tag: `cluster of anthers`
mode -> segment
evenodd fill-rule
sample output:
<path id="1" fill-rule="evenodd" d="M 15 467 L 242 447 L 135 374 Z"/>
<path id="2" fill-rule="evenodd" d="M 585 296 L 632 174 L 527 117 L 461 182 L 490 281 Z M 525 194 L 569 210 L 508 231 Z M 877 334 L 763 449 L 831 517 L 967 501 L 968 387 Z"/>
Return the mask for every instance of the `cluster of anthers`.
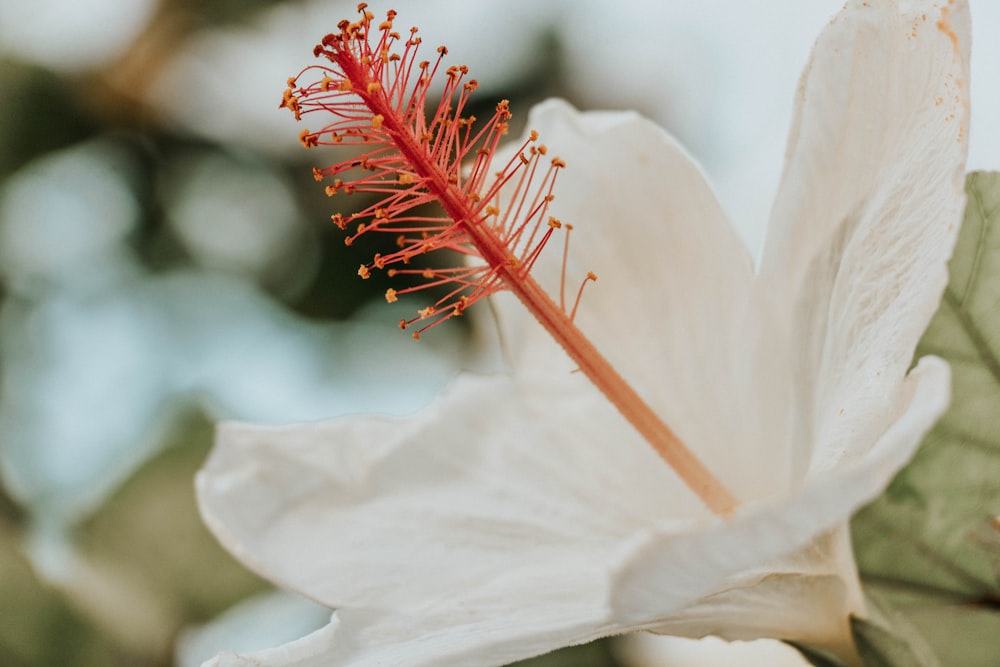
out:
<path id="1" fill-rule="evenodd" d="M 364 233 L 379 232 L 393 234 L 397 251 L 377 255 L 357 272 L 367 279 L 373 270 L 386 270 L 389 276 L 410 275 L 425 279 L 414 286 L 386 291 L 387 301 L 394 302 L 399 295 L 432 287 L 446 287 L 446 293 L 411 319 L 400 321 L 401 329 L 422 322 L 414 336 L 451 317 L 462 314 L 474 301 L 525 281 L 541 251 L 556 230 L 566 229 L 565 245 L 571 229 L 549 214 L 557 171 L 566 165 L 559 157 L 550 158 L 534 131 L 509 161 L 495 169 L 495 155 L 511 116 L 507 100 L 499 102 L 492 117 L 480 127 L 466 109 L 478 82 L 467 79 L 468 67 L 442 65 L 447 49 L 439 46 L 436 61 L 417 60 L 421 39 L 413 27 L 405 40 L 394 29 L 395 10 L 375 28 L 372 14 L 362 2 L 359 21 L 341 21 L 338 32 L 327 35 L 313 53 L 331 63 L 307 67 L 289 82 L 281 103 L 299 118 L 318 111 L 330 122 L 317 131 L 304 130 L 299 136 L 306 148 L 321 145 L 353 146 L 361 150 L 350 159 L 313 171 L 317 180 L 331 179 L 326 194 L 375 193 L 381 200 L 353 214 L 334 213 L 333 222 L 345 232 L 348 246 Z M 443 249 L 482 260 L 448 268 L 407 268 L 414 257 Z M 560 307 L 572 320 L 586 281 L 597 279 L 589 272 L 568 311 L 564 284 L 560 291 Z M 427 111 L 432 82 L 442 72 L 445 85 L 432 112 Z M 439 215 L 427 214 L 423 204 L 437 203 Z M 308 73 L 318 77 L 304 86 L 299 82 Z"/>
<path id="2" fill-rule="evenodd" d="M 318 131 L 304 130 L 299 137 L 306 148 L 332 144 L 351 148 L 353 158 L 313 171 L 317 180 L 332 179 L 326 193 L 371 193 L 381 200 L 354 214 L 333 214 L 333 221 L 346 232 L 349 245 L 364 233 L 379 232 L 394 234 L 397 250 L 376 256 L 357 271 L 363 279 L 383 268 L 391 275 L 412 274 L 426 280 L 416 286 L 386 292 L 390 303 L 400 295 L 433 286 L 445 288 L 447 293 L 412 319 L 400 321 L 401 329 L 420 322 L 414 335 L 463 312 L 475 301 L 504 289 L 513 292 L 580 369 L 703 501 L 718 514 L 729 514 L 738 503 L 573 323 L 584 286 L 597 277 L 588 272 L 570 307 L 565 299 L 565 270 L 570 228 L 549 214 L 557 172 L 566 165 L 560 158 L 550 158 L 535 132 L 496 170 L 497 149 L 511 116 L 507 101 L 499 102 L 492 117 L 477 130 L 476 119 L 466 113 L 470 95 L 477 87 L 464 66 L 444 67 L 445 47 L 438 48 L 435 62 L 417 60 L 421 39 L 413 27 L 405 40 L 393 28 L 396 11 L 389 11 L 385 20 L 374 27 L 374 14 L 361 2 L 359 21 L 344 21 L 315 48 L 315 55 L 329 62 L 307 67 L 289 81 L 280 106 L 290 109 L 298 120 L 317 111 L 328 122 Z M 553 232 L 565 230 L 562 278 L 557 303 L 529 274 Z M 414 258 L 442 248 L 470 258 L 470 264 L 449 268 L 407 268 Z M 445 85 L 435 106 L 428 104 L 434 78 L 443 72 Z M 440 215 L 424 214 L 424 204 L 437 204 Z M 308 73 L 316 75 L 312 83 L 299 84 Z"/>

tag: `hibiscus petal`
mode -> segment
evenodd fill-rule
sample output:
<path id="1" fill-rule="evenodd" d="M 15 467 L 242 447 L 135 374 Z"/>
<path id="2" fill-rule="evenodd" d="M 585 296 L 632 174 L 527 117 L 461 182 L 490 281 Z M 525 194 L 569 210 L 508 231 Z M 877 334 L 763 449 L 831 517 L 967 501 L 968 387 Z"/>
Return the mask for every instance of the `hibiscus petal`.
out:
<path id="1" fill-rule="evenodd" d="M 612 589 L 612 605 L 619 623 L 681 629 L 695 637 L 725 629 L 729 637 L 764 635 L 817 642 L 816 624 L 803 612 L 796 626 L 787 613 L 773 613 L 787 602 L 798 611 L 806 601 L 792 586 L 786 600 L 785 585 L 774 585 L 776 576 L 850 574 L 849 554 L 839 554 L 835 543 L 816 553 L 814 539 L 832 529 L 842 528 L 853 511 L 880 493 L 909 458 L 949 403 L 950 377 L 948 365 L 937 357 L 924 357 L 907 378 L 899 402 L 892 411 L 896 418 L 865 457 L 828 473 L 777 503 L 757 503 L 741 508 L 736 516 L 707 530 L 679 534 L 670 526 L 649 531 L 625 549 Z M 714 613 L 700 626 L 686 615 L 690 609 L 695 619 L 704 616 L 702 607 L 716 595 Z M 754 615 L 740 604 L 723 604 L 738 598 L 744 603 L 752 600 L 760 614 Z M 735 593 L 741 585 L 748 588 L 761 583 L 766 586 L 757 592 Z M 845 592 L 845 606 L 850 607 L 849 590 Z M 713 582 L 730 579 L 724 587 Z M 830 637 L 829 643 L 836 646 L 838 637 Z M 812 583 L 825 587 L 821 577 Z"/>
<path id="2" fill-rule="evenodd" d="M 964 208 L 963 176 L 968 128 L 968 12 L 965 0 L 938 1 L 851 0 L 820 36 L 800 85 L 785 172 L 776 202 L 760 274 L 771 292 L 790 307 L 791 340 L 799 342 L 799 393 L 813 403 L 806 406 L 807 434 L 797 455 L 796 469 L 826 469 L 842 458 L 864 456 L 863 450 L 887 425 L 887 408 L 895 401 L 894 390 L 910 365 L 914 348 L 935 310 L 948 277 L 946 268 Z"/>
<path id="3" fill-rule="evenodd" d="M 526 656 L 609 631 L 607 600 L 608 564 L 623 541 L 659 520 L 690 524 L 691 509 L 676 498 L 669 471 L 648 447 L 621 450 L 617 441 L 593 439 L 602 429 L 595 424 L 589 440 L 567 439 L 560 433 L 567 423 L 593 417 L 572 412 L 535 424 L 525 417 L 518 387 L 505 377 L 464 376 L 430 407 L 412 418 L 360 417 L 281 428 L 224 425 L 216 447 L 197 479 L 198 500 L 206 523 L 225 547 L 256 572 L 331 607 L 344 607 L 345 619 L 362 612 L 387 615 L 379 624 L 403 624 L 399 641 L 419 639 L 416 631 L 455 625 L 455 638 L 442 629 L 440 652 L 451 646 L 510 640 L 508 650 Z M 476 628 L 489 617 L 489 631 L 476 640 Z"/>
<path id="4" fill-rule="evenodd" d="M 274 648 L 258 651 L 251 654 L 240 654 L 228 650 L 221 653 L 214 658 L 203 663 L 202 667 L 324 667 L 331 665 L 328 655 L 333 649 L 333 644 L 339 624 L 336 614 L 330 623 L 299 639 Z"/>
<path id="5" fill-rule="evenodd" d="M 455 667 L 481 667 L 500 666 L 548 652 L 554 648 L 583 643 L 618 630 L 606 625 L 606 619 L 595 616 L 592 605 L 583 604 L 575 596 L 554 594 L 548 601 L 551 606 L 545 618 L 539 618 L 532 614 L 476 613 L 459 604 L 439 605 L 424 614 L 404 615 L 355 610 L 342 610 L 335 613 L 329 625 L 299 640 L 277 648 L 249 654 L 222 653 L 215 660 L 205 663 L 204 667 L 380 667 L 388 665 L 405 665 L 413 667 L 437 667 L 444 664 Z M 540 581 L 535 583 L 552 591 L 559 590 L 558 581 L 554 587 Z"/>
<path id="6" fill-rule="evenodd" d="M 575 322 L 612 364 L 726 486 L 742 499 L 761 497 L 787 486 L 788 407 L 791 400 L 789 376 L 781 368 L 780 341 L 772 334 L 769 317 L 756 295 L 751 257 L 730 225 L 699 168 L 672 137 L 652 123 L 631 112 L 580 113 L 556 99 L 535 107 L 528 122 L 554 154 L 569 164 L 560 172 L 551 213 L 573 227 L 569 249 L 567 301 L 571 301 L 582 278 L 591 270 L 599 277 L 585 292 Z M 498 299 L 503 335 L 509 344 L 513 368 L 522 382 L 551 396 L 569 395 L 573 365 L 515 300 Z M 547 247 L 533 274 L 553 294 L 558 294 L 562 261 L 561 247 Z M 747 441 L 759 444 L 754 448 L 739 446 Z"/>
<path id="7" fill-rule="evenodd" d="M 721 589 L 684 608 L 681 614 L 654 628 L 655 632 L 694 638 L 710 633 L 728 640 L 740 640 L 784 636 L 799 643 L 822 647 L 842 656 L 850 664 L 855 657 L 848 616 L 864 614 L 864 602 L 853 559 L 848 526 L 844 523 L 812 541 L 805 547 L 777 560 L 770 561 L 729 578 Z"/>

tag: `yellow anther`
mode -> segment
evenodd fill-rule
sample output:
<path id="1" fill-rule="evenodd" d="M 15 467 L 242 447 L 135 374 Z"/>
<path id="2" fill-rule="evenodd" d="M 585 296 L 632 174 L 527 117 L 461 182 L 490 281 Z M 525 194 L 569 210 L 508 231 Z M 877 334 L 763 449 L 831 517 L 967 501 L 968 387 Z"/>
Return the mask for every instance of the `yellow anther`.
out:
<path id="1" fill-rule="evenodd" d="M 562 227 L 562 223 L 554 217 L 550 216 L 547 223 L 550 228 L 554 229 L 558 229 Z"/>
<path id="2" fill-rule="evenodd" d="M 435 314 L 435 309 L 429 305 L 428 307 L 418 310 L 418 313 L 423 320 Z"/>
<path id="3" fill-rule="evenodd" d="M 378 114 L 374 116 L 373 115 L 371 123 L 373 128 L 377 130 L 381 129 L 384 121 L 384 117 L 382 114 Z"/>
<path id="4" fill-rule="evenodd" d="M 384 297 L 388 303 L 393 303 L 397 301 L 397 294 L 396 290 L 391 288 L 387 289 Z M 401 328 L 405 328 L 405 327 L 401 320 Z"/>
<path id="5" fill-rule="evenodd" d="M 362 279 L 368 279 L 370 276 L 370 272 L 368 268 L 363 264 L 361 264 L 359 269 L 357 273 Z"/>
<path id="6" fill-rule="evenodd" d="M 558 168 L 562 168 L 566 167 L 566 162 L 562 159 L 558 157 L 552 158 L 552 166 Z"/>
<path id="7" fill-rule="evenodd" d="M 372 81 L 367 86 L 367 90 L 368 94 L 373 94 L 381 90 L 381 86 L 380 82 Z"/>
<path id="8" fill-rule="evenodd" d="M 309 148 L 314 147 L 318 145 L 318 137 L 314 135 L 308 130 L 304 129 L 299 136 L 300 141 L 305 148 Z"/>

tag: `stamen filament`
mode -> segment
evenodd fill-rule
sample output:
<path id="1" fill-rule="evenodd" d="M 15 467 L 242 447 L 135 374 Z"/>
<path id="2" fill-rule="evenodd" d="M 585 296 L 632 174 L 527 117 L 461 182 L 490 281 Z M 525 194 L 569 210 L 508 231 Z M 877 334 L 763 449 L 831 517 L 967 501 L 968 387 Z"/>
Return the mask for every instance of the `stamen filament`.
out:
<path id="1" fill-rule="evenodd" d="M 563 251 L 560 275 L 560 287 L 559 291 L 560 301 L 560 308 L 565 312 L 565 304 L 566 269 L 568 261 L 569 243 L 570 237 L 573 227 L 570 223 L 565 226 L 566 231 L 564 237 Z M 570 317 L 571 321 L 574 319 L 576 308 L 582 295 L 582 286 L 578 295 L 577 300 Z"/>
<path id="2" fill-rule="evenodd" d="M 572 310 L 570 312 L 569 317 L 570 321 L 575 321 L 575 315 L 579 306 L 583 293 L 587 283 L 592 281 L 596 282 L 597 278 L 596 274 L 589 272 L 581 283 L 576 296 Z"/>

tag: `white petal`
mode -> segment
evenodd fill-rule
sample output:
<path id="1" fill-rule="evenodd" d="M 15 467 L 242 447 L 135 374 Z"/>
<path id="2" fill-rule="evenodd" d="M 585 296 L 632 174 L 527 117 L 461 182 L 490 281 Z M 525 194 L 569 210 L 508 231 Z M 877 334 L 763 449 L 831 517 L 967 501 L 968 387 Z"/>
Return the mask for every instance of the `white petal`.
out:
<path id="1" fill-rule="evenodd" d="M 282 591 L 269 590 L 241 601 L 204 625 L 184 628 L 178 638 L 174 651 L 174 667 L 195 667 L 223 649 L 239 649 L 243 651 L 254 651 L 278 646 L 302 637 L 328 624 L 330 619 L 330 610 L 298 596 Z"/>
<path id="2" fill-rule="evenodd" d="M 712 636 L 698 640 L 647 633 L 635 633 L 619 639 L 615 646 L 615 655 L 628 667 L 732 667 L 736 664 L 740 667 L 806 667 L 810 665 L 797 650 L 779 641 L 765 639 L 749 642 L 728 642 Z"/>
<path id="3" fill-rule="evenodd" d="M 601 432 L 599 415 L 590 440 L 560 437 L 566 423 L 594 418 L 574 411 L 536 424 L 525 417 L 517 387 L 509 379 L 465 376 L 429 408 L 414 418 L 355 417 L 326 423 L 280 428 L 223 425 L 214 452 L 197 478 L 198 500 L 207 525 L 233 554 L 263 576 L 346 613 L 364 610 L 400 615 L 393 623 L 411 624 L 423 617 L 421 632 L 473 615 L 509 628 L 511 651 L 544 652 L 570 639 L 608 632 L 608 567 L 617 548 L 633 534 L 660 521 L 689 524 L 690 508 L 674 496 L 669 471 L 648 447 L 628 448 L 612 440 L 594 439 Z M 496 627 L 477 639 L 475 628 L 462 626 L 469 646 L 497 641 L 504 634 Z"/>
<path id="4" fill-rule="evenodd" d="M 593 608 L 582 604 L 570 594 L 552 594 L 547 616 L 539 617 L 530 613 L 510 613 L 509 600 L 500 613 L 478 613 L 459 604 L 441 605 L 422 615 L 398 615 L 356 610 L 341 610 L 335 613 L 330 625 L 299 640 L 278 648 L 245 655 L 226 652 L 203 667 L 383 667 L 389 665 L 406 665 L 410 667 L 486 667 L 503 665 L 547 652 L 555 648 L 583 643 L 617 630 L 604 624 L 605 620 L 594 615 Z M 536 585 L 546 587 L 551 593 L 559 589 L 559 582 L 553 587 L 539 580 Z"/>
<path id="5" fill-rule="evenodd" d="M 737 589 L 740 579 L 747 588 L 785 574 L 794 575 L 838 574 L 851 574 L 837 571 L 850 567 L 848 555 L 838 556 L 836 545 L 817 552 L 808 544 L 820 535 L 845 524 L 852 512 L 882 491 L 896 472 L 907 462 L 928 430 L 947 407 L 950 391 L 948 366 L 938 358 L 925 357 L 908 377 L 891 426 L 881 436 L 866 457 L 808 482 L 800 491 L 774 503 L 751 504 L 740 509 L 736 517 L 703 531 L 680 534 L 670 527 L 653 530 L 626 549 L 613 588 L 612 600 L 616 620 L 624 624 L 642 624 L 652 627 L 687 626 L 685 631 L 695 636 L 725 631 L 728 637 L 748 638 L 769 627 L 770 636 L 793 639 L 802 634 L 811 635 L 816 625 L 803 613 L 798 627 L 788 624 L 788 613 L 774 613 L 787 603 L 797 609 L 804 601 L 799 588 L 768 584 L 771 590 L 741 595 L 743 603 L 757 597 L 757 618 L 737 604 L 725 615 L 725 605 L 719 605 L 701 627 L 686 617 L 688 607 L 696 612 L 709 596 Z M 714 582 L 729 577 L 729 585 L 719 588 Z"/>
<path id="6" fill-rule="evenodd" d="M 297 640 L 275 648 L 259 651 L 252 654 L 239 654 L 233 651 L 225 651 L 205 663 L 201 667 L 323 667 L 331 665 L 327 655 L 332 650 L 339 623 L 335 614 L 329 624 Z"/>
<path id="7" fill-rule="evenodd" d="M 761 271 L 769 288 L 792 307 L 792 340 L 800 341 L 800 393 L 814 401 L 809 419 L 818 451 L 799 451 L 797 469 L 829 467 L 845 456 L 864 456 L 863 448 L 887 427 L 887 409 L 895 399 L 894 390 L 911 362 L 913 349 L 936 309 L 948 276 L 946 268 L 964 208 L 964 168 L 968 127 L 968 15 L 966 1 L 852 0 L 820 36 L 799 88 L 796 119 L 791 132 L 786 169 L 775 206 Z"/>
<path id="8" fill-rule="evenodd" d="M 552 153 L 569 163 L 558 177 L 552 214 L 573 226 L 569 249 L 567 301 L 571 301 L 586 271 L 595 271 L 599 280 L 587 287 L 575 321 L 597 348 L 711 470 L 740 498 L 757 498 L 786 486 L 790 378 L 781 368 L 780 342 L 769 331 L 770 318 L 757 299 L 750 256 L 728 223 L 702 173 L 680 146 L 663 130 L 634 113 L 578 113 L 562 101 L 550 101 L 535 108 L 528 122 Z M 500 299 L 499 309 L 514 368 L 522 381 L 549 386 L 551 395 L 566 394 L 579 401 L 579 389 L 570 389 L 572 364 L 513 299 Z M 552 294 L 558 294 L 563 241 L 557 236 L 543 254 L 533 274 Z M 760 444 L 755 448 L 739 446 L 747 441 Z"/>
<path id="9" fill-rule="evenodd" d="M 728 640 L 748 640 L 771 637 L 782 637 L 813 646 L 821 646 L 850 662 L 856 658 L 848 620 L 850 615 L 864 616 L 865 606 L 853 558 L 847 522 L 842 522 L 838 527 L 811 541 L 807 546 L 776 560 L 771 560 L 729 578 L 720 590 L 684 608 L 681 614 L 652 629 L 658 633 L 697 638 L 710 633 Z"/>

